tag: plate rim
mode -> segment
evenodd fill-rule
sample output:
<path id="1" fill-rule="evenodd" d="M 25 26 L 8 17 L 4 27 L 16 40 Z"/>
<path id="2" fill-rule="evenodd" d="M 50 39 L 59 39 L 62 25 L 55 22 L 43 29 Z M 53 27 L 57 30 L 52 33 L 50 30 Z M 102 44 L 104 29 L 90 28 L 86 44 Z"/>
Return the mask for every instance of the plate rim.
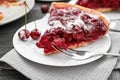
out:
<path id="1" fill-rule="evenodd" d="M 91 61 L 84 63 L 77 64 L 71 65 L 60 65 L 56 64 L 58 65 L 52 65 L 54 64 L 51 65 L 47 63 L 41 63 L 38 61 L 36 61 L 32 60 L 24 55 L 23 55 L 20 53 L 19 52 L 15 47 L 14 42 L 15 35 L 17 35 L 17 33 L 20 29 L 24 27 L 24 25 L 16 31 L 13 37 L 13 41 L 12 39 L 14 48 L 15 49 L 17 53 L 21 55 L 23 57 L 33 62 L 44 65 L 51 66 L 62 67 L 66 67 L 75 66 L 87 64 L 97 60 L 103 56 L 101 55 L 102 56 L 97 56 L 97 58 Z M 111 45 L 111 39 L 109 35 L 109 34 L 104 35 L 107 36 L 109 39 L 109 47 L 108 45 L 109 48 L 104 52 L 106 52 L 110 49 Z M 46 18 L 48 16 L 46 16 L 41 19 L 37 20 L 38 22 Z M 29 25 L 33 23 L 33 21 L 29 23 L 27 24 Z"/>

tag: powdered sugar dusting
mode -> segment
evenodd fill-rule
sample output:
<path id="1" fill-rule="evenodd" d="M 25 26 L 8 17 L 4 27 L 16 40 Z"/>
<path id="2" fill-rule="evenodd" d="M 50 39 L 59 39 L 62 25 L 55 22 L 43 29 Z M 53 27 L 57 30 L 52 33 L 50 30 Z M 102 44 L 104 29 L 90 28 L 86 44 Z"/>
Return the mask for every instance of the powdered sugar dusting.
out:
<path id="1" fill-rule="evenodd" d="M 20 37 L 25 37 L 26 39 L 25 33 L 26 32 L 21 30 L 20 33 Z"/>
<path id="2" fill-rule="evenodd" d="M 48 22 L 51 27 L 54 28 L 60 27 L 67 30 L 70 30 L 73 26 L 82 27 L 87 30 L 92 29 L 92 27 L 95 27 L 93 26 L 92 26 L 91 22 L 90 24 L 86 24 L 85 21 L 84 22 L 82 18 L 81 18 L 84 14 L 88 15 L 92 18 L 97 19 L 98 17 L 98 15 L 93 14 L 89 14 L 85 12 L 81 11 L 76 8 L 69 8 L 67 9 L 57 9 L 53 12 L 50 13 L 52 13 L 50 17 L 49 18 L 49 22 Z M 90 19 L 89 21 L 91 21 Z"/>

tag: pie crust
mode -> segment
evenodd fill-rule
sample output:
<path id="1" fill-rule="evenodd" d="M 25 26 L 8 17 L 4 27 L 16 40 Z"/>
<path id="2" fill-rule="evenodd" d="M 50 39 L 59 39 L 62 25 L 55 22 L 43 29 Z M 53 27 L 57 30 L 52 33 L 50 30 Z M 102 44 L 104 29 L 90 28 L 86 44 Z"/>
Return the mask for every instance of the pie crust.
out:
<path id="1" fill-rule="evenodd" d="M 116 11 L 120 11 L 120 8 L 116 9 L 112 8 L 97 8 L 99 9 L 94 9 L 101 12 L 107 12 Z"/>
<path id="2" fill-rule="evenodd" d="M 1 11 L 0 14 L 0 22 L 3 18 L 3 15 Z"/>

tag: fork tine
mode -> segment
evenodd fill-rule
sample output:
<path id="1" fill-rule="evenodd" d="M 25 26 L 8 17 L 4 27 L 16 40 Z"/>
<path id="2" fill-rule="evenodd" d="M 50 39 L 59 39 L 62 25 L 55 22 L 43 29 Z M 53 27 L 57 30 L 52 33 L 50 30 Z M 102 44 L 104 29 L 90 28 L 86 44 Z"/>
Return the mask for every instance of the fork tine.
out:
<path id="1" fill-rule="evenodd" d="M 54 45 L 52 45 L 53 48 L 60 52 L 62 52 L 67 55 L 70 56 L 74 56 L 67 51 L 62 49 L 61 49 Z"/>
<path id="2" fill-rule="evenodd" d="M 65 49 L 69 52 L 74 52 L 76 51 L 70 48 Z"/>
<path id="3" fill-rule="evenodd" d="M 76 50 L 69 48 L 66 50 L 72 53 L 73 53 L 73 52 L 77 54 L 84 55 L 86 51 L 87 52 L 88 51 L 79 50 L 81 51 L 77 50 Z"/>
<path id="4" fill-rule="evenodd" d="M 54 45 L 55 46 L 52 45 L 53 48 L 59 52 L 64 52 L 58 48 Z"/>
<path id="5" fill-rule="evenodd" d="M 83 55 L 80 54 L 77 54 L 77 51 L 76 50 L 67 49 L 67 50 L 62 49 L 54 45 L 51 46 L 58 51 L 63 53 L 68 56 L 67 57 L 71 58 L 71 59 L 74 59 L 74 60 L 84 60 L 88 58 L 83 57 Z M 72 52 L 69 52 L 72 51 Z M 75 51 L 76 51 L 76 54 Z M 69 51 L 68 50 L 69 50 Z M 80 51 L 79 51 L 80 52 Z M 84 52 L 85 52 L 85 51 Z M 85 54 L 85 53 L 84 54 Z"/>

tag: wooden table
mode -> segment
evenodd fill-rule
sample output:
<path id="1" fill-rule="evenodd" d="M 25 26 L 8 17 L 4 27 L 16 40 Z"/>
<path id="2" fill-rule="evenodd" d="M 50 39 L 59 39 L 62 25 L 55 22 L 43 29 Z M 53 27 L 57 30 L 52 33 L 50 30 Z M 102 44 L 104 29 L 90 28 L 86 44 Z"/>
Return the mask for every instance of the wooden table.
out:
<path id="1" fill-rule="evenodd" d="M 13 48 L 12 40 L 13 36 L 16 31 L 17 30 L 22 26 L 24 25 L 24 17 L 21 18 L 15 21 L 5 25 L 1 26 L 0 27 L 0 57 L 1 57 L 6 53 Z M 28 79 L 27 78 L 17 71 L 12 69 L 13 70 L 0 70 L 0 80 L 30 80 Z M 50 5 L 50 2 L 36 2 L 36 3 L 33 9 L 32 10 L 35 16 L 36 20 L 38 19 L 42 19 L 40 18 L 44 17 L 45 13 L 43 14 L 40 9 L 40 8 L 42 4 L 46 4 Z M 31 17 L 30 13 L 28 13 L 28 22 L 34 21 L 33 20 Z M 0 65 L 2 65 L 1 63 Z"/>

